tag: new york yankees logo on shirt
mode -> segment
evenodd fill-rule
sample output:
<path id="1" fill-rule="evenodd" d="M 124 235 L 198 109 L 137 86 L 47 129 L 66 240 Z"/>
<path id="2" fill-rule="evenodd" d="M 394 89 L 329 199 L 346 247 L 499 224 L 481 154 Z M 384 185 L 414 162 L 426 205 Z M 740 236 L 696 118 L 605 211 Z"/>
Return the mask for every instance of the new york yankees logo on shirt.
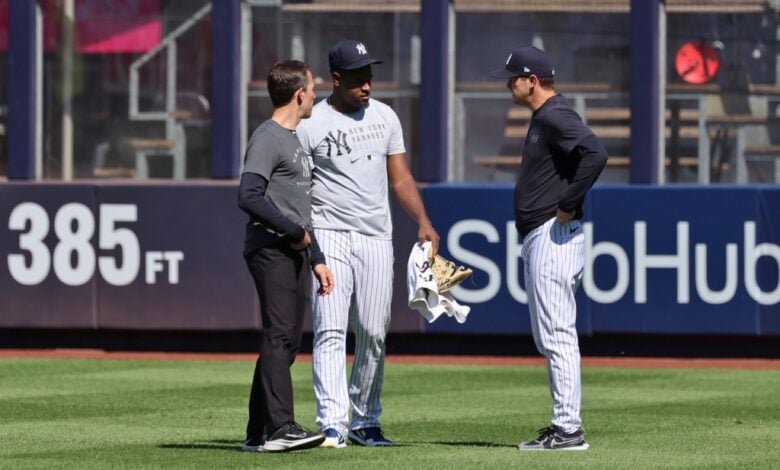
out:
<path id="1" fill-rule="evenodd" d="M 347 142 L 347 134 L 339 129 L 337 132 L 337 136 L 333 135 L 332 131 L 328 132 L 327 136 L 325 137 L 325 141 L 327 144 L 327 152 L 326 156 L 329 158 L 332 158 L 332 146 L 335 145 L 336 149 L 336 156 L 343 156 L 342 149 L 343 147 L 346 151 L 346 153 L 351 153 L 351 149 Z"/>
<path id="2" fill-rule="evenodd" d="M 311 177 L 311 162 L 301 147 L 295 151 L 294 162 L 299 161 L 301 166 L 302 172 L 302 176 L 310 181 Z"/>

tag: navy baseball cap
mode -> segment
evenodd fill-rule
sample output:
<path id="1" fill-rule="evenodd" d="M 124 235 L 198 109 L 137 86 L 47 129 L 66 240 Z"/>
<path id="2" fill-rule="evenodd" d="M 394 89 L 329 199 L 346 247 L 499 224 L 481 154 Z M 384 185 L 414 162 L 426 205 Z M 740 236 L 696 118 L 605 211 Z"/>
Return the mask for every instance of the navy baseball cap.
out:
<path id="1" fill-rule="evenodd" d="M 329 52 L 329 63 L 331 70 L 355 70 L 371 64 L 381 64 L 382 61 L 372 58 L 366 47 L 362 42 L 354 40 L 342 40 L 332 47 Z"/>
<path id="2" fill-rule="evenodd" d="M 540 78 L 550 78 L 554 76 L 554 70 L 546 53 L 542 50 L 532 46 L 527 46 L 513 50 L 507 59 L 504 67 L 493 71 L 490 75 L 495 78 L 510 78 L 518 76 L 527 77 L 531 75 L 535 75 Z"/>

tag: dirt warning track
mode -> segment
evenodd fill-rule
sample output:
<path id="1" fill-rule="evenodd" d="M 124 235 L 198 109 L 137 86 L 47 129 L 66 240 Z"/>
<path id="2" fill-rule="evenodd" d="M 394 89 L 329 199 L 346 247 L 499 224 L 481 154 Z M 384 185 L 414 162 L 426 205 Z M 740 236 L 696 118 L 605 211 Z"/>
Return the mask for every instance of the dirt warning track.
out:
<path id="1" fill-rule="evenodd" d="M 209 361 L 256 361 L 257 355 L 253 353 L 201 353 L 108 351 L 95 349 L 0 349 L 0 358 L 43 358 L 76 359 L 131 360 L 186 360 Z M 763 370 L 780 370 L 780 359 L 680 358 L 598 357 L 583 357 L 582 362 L 584 367 L 655 368 L 691 368 L 708 369 L 713 368 Z M 522 366 L 544 366 L 544 359 L 539 357 L 473 356 L 437 355 L 387 355 L 388 363 L 409 364 L 447 364 L 470 365 Z M 312 357 L 306 353 L 298 356 L 298 361 L 310 361 Z"/>

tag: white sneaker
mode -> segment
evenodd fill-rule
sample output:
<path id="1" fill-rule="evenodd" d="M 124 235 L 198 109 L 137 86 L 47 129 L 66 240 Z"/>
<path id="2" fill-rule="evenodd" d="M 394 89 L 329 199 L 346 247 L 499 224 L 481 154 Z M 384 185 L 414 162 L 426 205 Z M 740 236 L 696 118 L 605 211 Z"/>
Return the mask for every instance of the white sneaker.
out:
<path id="1" fill-rule="evenodd" d="M 325 439 L 321 445 L 320 443 L 320 447 L 327 448 L 345 448 L 347 445 L 344 436 L 335 429 L 331 428 L 326 428 L 323 432 Z"/>

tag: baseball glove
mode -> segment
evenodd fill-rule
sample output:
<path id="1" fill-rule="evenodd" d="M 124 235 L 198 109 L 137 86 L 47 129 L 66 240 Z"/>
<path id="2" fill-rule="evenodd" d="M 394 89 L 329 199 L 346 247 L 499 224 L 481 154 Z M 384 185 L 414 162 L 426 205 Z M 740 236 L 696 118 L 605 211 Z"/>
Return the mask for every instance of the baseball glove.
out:
<path id="1" fill-rule="evenodd" d="M 458 266 L 453 262 L 437 254 L 431 267 L 432 273 L 436 281 L 439 294 L 449 291 L 451 289 L 473 274 L 473 270 L 462 266 Z"/>

